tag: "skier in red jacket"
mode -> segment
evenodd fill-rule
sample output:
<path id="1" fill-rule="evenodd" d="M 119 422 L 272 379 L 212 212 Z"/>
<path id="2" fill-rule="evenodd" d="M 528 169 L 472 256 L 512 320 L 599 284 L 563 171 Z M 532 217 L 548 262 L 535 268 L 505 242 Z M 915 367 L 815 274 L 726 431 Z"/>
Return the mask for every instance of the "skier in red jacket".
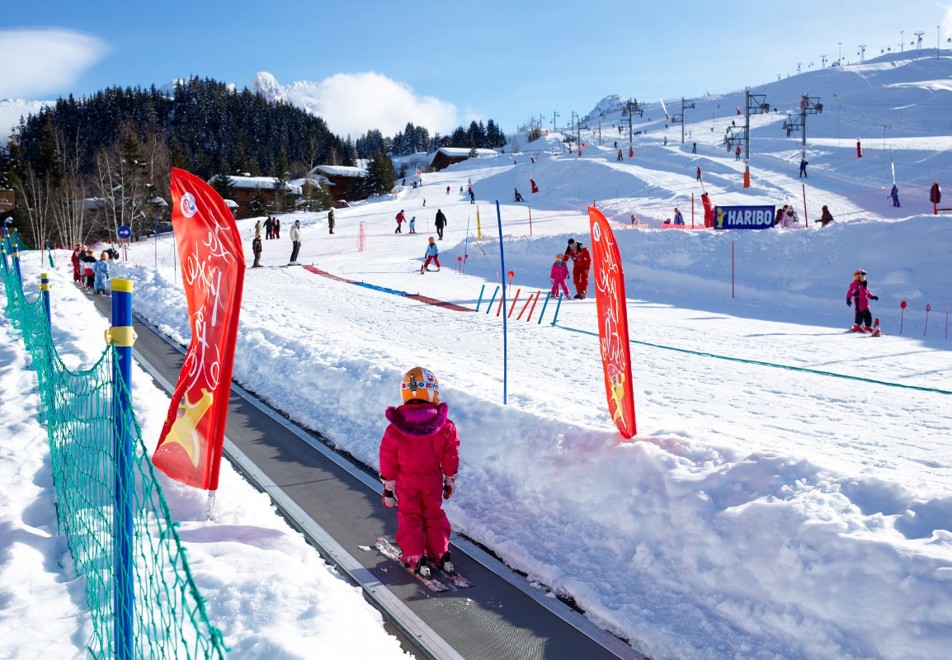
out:
<path id="1" fill-rule="evenodd" d="M 575 299 L 585 299 L 587 292 L 589 273 L 591 266 L 591 257 L 589 251 L 580 242 L 576 242 L 572 256 L 573 260 L 573 282 L 577 292 Z"/>
<path id="2" fill-rule="evenodd" d="M 428 558 L 450 576 L 455 573 L 449 550 L 450 524 L 442 506 L 442 499 L 447 499 L 454 493 L 459 465 L 459 441 L 455 425 L 448 417 L 448 405 L 439 401 L 439 381 L 430 370 L 416 366 L 405 374 L 401 386 L 403 405 L 388 408 L 385 414 L 390 423 L 384 433 L 379 452 L 380 478 L 383 483 L 383 503 L 388 509 L 398 504 L 396 542 L 402 550 L 402 562 L 422 576 L 429 577 Z"/>

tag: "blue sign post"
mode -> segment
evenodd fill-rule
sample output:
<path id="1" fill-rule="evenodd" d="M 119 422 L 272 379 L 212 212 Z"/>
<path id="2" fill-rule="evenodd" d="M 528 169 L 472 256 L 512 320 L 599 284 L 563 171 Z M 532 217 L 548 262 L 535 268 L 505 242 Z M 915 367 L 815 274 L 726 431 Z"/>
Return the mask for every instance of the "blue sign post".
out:
<path id="1" fill-rule="evenodd" d="M 765 229 L 773 227 L 776 207 L 772 205 L 763 205 L 759 206 L 714 206 L 715 229 Z"/>
<path id="2" fill-rule="evenodd" d="M 118 227 L 118 237 L 123 240 L 129 240 L 132 235 L 131 228 L 127 225 L 122 225 Z"/>

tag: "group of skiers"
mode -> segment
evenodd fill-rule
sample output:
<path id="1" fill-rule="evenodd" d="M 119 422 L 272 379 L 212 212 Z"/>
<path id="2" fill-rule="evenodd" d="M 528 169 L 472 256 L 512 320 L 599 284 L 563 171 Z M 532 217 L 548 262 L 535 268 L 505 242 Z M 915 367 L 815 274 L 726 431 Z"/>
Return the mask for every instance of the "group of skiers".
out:
<path id="1" fill-rule="evenodd" d="M 71 261 L 73 269 L 73 280 L 85 289 L 94 293 L 106 295 L 108 282 L 110 278 L 110 270 L 109 263 L 110 257 L 118 257 L 118 252 L 111 248 L 101 252 L 98 260 L 94 255 L 92 249 L 86 246 L 76 245 L 71 255 Z"/>
<path id="2" fill-rule="evenodd" d="M 280 239 L 280 219 L 276 217 L 268 216 L 264 223 L 265 235 L 265 239 Z M 260 220 L 256 225 L 256 231 L 260 233 L 261 225 Z"/>

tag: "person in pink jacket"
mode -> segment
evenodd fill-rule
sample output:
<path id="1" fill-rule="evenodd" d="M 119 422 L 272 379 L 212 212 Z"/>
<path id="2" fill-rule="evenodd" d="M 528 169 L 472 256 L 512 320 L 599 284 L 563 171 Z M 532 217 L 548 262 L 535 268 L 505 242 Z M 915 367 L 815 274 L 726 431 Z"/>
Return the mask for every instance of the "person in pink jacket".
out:
<path id="1" fill-rule="evenodd" d="M 550 276 L 550 280 L 553 285 L 551 292 L 552 297 L 557 296 L 560 286 L 563 291 L 566 298 L 569 294 L 566 283 L 569 273 L 568 269 L 564 262 L 563 254 L 560 253 L 555 255 L 555 261 L 551 267 Z"/>
<path id="2" fill-rule="evenodd" d="M 442 499 L 449 499 L 455 490 L 459 461 L 459 440 L 455 425 L 448 417 L 448 405 L 439 401 L 439 381 L 430 370 L 416 366 L 405 374 L 401 386 L 403 405 L 387 408 L 385 415 L 390 423 L 383 435 L 379 451 L 380 477 L 383 484 L 383 503 L 388 509 L 398 505 L 395 541 L 402 551 L 402 562 L 425 577 L 430 577 L 428 558 L 450 576 L 455 572 L 449 551 L 450 523 L 442 507 Z"/>
<path id="3" fill-rule="evenodd" d="M 859 269 L 854 272 L 854 279 L 849 286 L 846 299 L 846 304 L 853 307 L 855 311 L 855 318 L 853 330 L 858 331 L 862 329 L 861 324 L 865 326 L 865 331 L 870 331 L 872 324 L 872 317 L 869 305 L 869 299 L 878 300 L 877 296 L 871 294 L 868 290 L 865 270 Z"/>

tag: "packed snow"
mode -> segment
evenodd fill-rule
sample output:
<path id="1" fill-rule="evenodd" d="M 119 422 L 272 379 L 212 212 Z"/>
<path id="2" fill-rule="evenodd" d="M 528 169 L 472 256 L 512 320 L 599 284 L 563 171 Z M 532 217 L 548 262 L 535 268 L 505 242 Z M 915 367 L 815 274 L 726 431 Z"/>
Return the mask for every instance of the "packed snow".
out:
<path id="1" fill-rule="evenodd" d="M 458 492 L 445 505 L 455 529 L 483 544 L 539 587 L 573 598 L 590 619 L 651 658 L 944 658 L 952 647 L 952 342 L 948 339 L 952 216 L 928 214 L 922 195 L 936 178 L 952 196 L 952 130 L 936 132 L 947 116 L 935 102 L 934 80 L 949 77 L 952 59 L 937 60 L 889 60 L 808 74 L 755 89 L 773 102 L 796 106 L 804 89 L 831 101 L 808 125 L 809 179 L 799 179 L 800 136 L 783 137 L 782 115 L 761 115 L 752 134 L 752 189 L 741 188 L 743 165 L 720 142 L 744 94 L 702 100 L 687 114 L 687 139 L 655 109 L 636 124 L 635 156 L 620 161 L 615 156 L 624 138 L 584 130 L 582 156 L 567 151 L 557 134 L 495 158 L 474 159 L 418 178 L 411 172 L 395 194 L 337 210 L 335 234 L 328 234 L 326 213 L 282 215 L 282 238 L 264 241 L 263 267 L 246 272 L 234 379 L 369 465 L 376 466 L 385 408 L 398 402 L 402 373 L 418 364 L 434 370 L 462 441 Z M 214 519 L 205 520 L 205 494 L 164 481 L 211 618 L 238 657 L 395 657 L 403 654 L 374 611 L 274 514 L 267 500 L 224 464 Z M 9 657 L 70 657 L 83 654 L 90 623 L 53 514 L 49 463 L 32 374 L 5 311 L 0 316 L 2 424 L 9 431 L 2 459 L 0 582 L 2 647 Z M 539 302 L 528 322 L 527 295 L 549 289 L 549 266 L 571 237 L 589 245 L 587 206 L 594 202 L 612 222 L 625 267 L 638 434 L 628 442 L 617 433 L 606 409 L 594 299 Z M 172 235 L 131 244 L 112 275 L 134 280 L 134 310 L 184 345 L 191 339 Z M 70 282 L 67 251 L 54 253 L 53 330 L 63 360 L 79 369 L 99 356 L 106 321 Z M 701 225 L 699 194 L 706 189 L 716 204 L 796 204 L 803 228 L 720 232 L 660 229 L 675 205 Z M 147 442 L 154 446 L 168 407 L 168 397 L 137 367 L 133 375 L 135 408 Z M 867 270 L 883 337 L 846 332 L 854 319 L 845 294 L 856 268 Z M 439 272 L 418 272 L 437 208 L 448 216 Z M 300 261 L 361 286 L 286 265 L 291 249 L 287 232 L 295 218 L 304 226 Z M 892 208 L 886 198 L 893 170 L 914 209 Z M 507 272 L 507 324 L 489 300 Z M 22 267 L 33 292 L 41 269 L 38 253 L 27 253 Z M 398 292 L 416 293 L 479 311 L 463 312 L 421 303 Z M 255 218 L 238 221 L 250 266 Z M 416 219 L 416 234 L 394 234 L 399 210 Z M 837 220 L 822 229 L 813 221 L 827 203 Z M 499 200 L 505 263 L 501 265 L 495 200 Z M 857 137 L 866 140 L 862 160 L 854 152 Z M 478 203 L 459 191 L 472 182 Z M 511 202 L 516 187 L 529 203 Z"/>

